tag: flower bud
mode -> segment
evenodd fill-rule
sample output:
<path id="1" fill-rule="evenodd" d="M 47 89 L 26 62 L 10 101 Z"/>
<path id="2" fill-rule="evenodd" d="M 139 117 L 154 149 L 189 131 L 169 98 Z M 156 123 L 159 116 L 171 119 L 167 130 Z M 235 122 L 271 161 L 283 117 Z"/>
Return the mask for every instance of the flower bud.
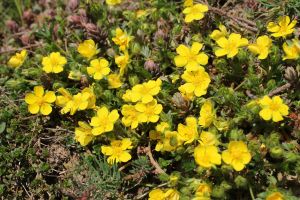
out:
<path id="1" fill-rule="evenodd" d="M 237 187 L 240 188 L 246 188 L 248 184 L 248 183 L 247 179 L 239 175 L 239 176 L 236 177 L 234 181 Z"/>
<path id="2" fill-rule="evenodd" d="M 67 6 L 67 8 L 71 10 L 72 11 L 73 11 L 77 8 L 79 4 L 79 0 L 69 0 Z"/>
<path id="3" fill-rule="evenodd" d="M 299 76 L 297 71 L 292 67 L 287 67 L 285 71 L 285 75 L 284 76 L 287 81 L 291 83 L 297 83 L 299 80 Z"/>
<path id="4" fill-rule="evenodd" d="M 17 32 L 18 28 L 18 24 L 13 20 L 7 20 L 5 23 L 7 28 L 12 32 Z"/>
<path id="5" fill-rule="evenodd" d="M 134 42 L 131 47 L 132 53 L 132 55 L 136 55 L 140 54 L 141 48 L 140 44 L 138 43 Z"/>
<path id="6" fill-rule="evenodd" d="M 211 195 L 213 196 L 211 197 L 218 198 L 222 198 L 222 200 L 225 196 L 225 192 L 224 188 L 220 187 L 221 186 L 217 186 L 215 187 L 214 187 Z"/>
<path id="7" fill-rule="evenodd" d="M 138 76 L 134 75 L 129 77 L 129 82 L 131 86 L 133 86 L 137 84 L 139 84 L 139 80 Z"/>
<path id="8" fill-rule="evenodd" d="M 282 157 L 283 155 L 283 149 L 281 147 L 277 146 L 278 147 L 274 147 L 270 149 L 270 154 L 272 158 L 278 159 Z"/>
<path id="9" fill-rule="evenodd" d="M 32 11 L 31 10 L 31 9 L 24 11 L 23 14 L 23 18 L 26 23 L 31 24 L 34 20 L 34 15 Z"/>
<path id="10" fill-rule="evenodd" d="M 144 64 L 144 69 L 153 74 L 156 74 L 160 72 L 160 68 L 159 68 L 158 64 L 157 64 L 152 60 L 147 60 Z"/>
<path id="11" fill-rule="evenodd" d="M 116 55 L 116 53 L 113 48 L 108 48 L 106 52 L 106 54 L 110 57 L 114 58 Z"/>

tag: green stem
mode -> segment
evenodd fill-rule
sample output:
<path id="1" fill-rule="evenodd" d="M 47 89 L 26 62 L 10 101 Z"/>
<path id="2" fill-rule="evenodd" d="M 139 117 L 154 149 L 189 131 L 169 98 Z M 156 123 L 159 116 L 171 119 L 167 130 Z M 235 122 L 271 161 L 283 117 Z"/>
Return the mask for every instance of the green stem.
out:
<path id="1" fill-rule="evenodd" d="M 21 1 L 19 0 L 14 0 L 14 2 L 18 12 L 22 25 L 24 24 L 23 18 L 22 15 L 22 8 Z"/>
<path id="2" fill-rule="evenodd" d="M 253 193 L 252 188 L 253 187 L 249 186 L 249 190 L 251 197 L 252 200 L 255 200 L 254 194 Z"/>

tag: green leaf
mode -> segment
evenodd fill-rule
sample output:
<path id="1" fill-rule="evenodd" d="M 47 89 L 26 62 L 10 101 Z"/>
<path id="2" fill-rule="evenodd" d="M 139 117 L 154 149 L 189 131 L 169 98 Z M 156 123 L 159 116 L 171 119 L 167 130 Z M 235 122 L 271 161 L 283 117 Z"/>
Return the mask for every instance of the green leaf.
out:
<path id="1" fill-rule="evenodd" d="M 0 125 L 0 133 L 3 133 L 5 130 L 6 126 L 6 122 L 1 122 Z"/>

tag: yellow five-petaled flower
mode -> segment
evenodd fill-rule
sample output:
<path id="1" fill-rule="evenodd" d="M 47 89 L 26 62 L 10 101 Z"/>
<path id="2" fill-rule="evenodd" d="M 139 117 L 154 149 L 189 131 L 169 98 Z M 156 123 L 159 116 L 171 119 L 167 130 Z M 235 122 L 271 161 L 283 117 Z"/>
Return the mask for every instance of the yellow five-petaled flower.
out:
<path id="1" fill-rule="evenodd" d="M 267 30 L 273 34 L 270 34 L 274 37 L 284 37 L 284 38 L 288 35 L 292 34 L 294 32 L 294 28 L 297 23 L 297 20 L 293 20 L 292 23 L 289 16 L 281 16 L 280 18 L 279 16 L 278 22 L 277 24 L 273 22 L 269 22 L 267 26 Z"/>
<path id="2" fill-rule="evenodd" d="M 100 80 L 104 78 L 104 76 L 108 75 L 110 71 L 109 64 L 109 63 L 106 59 L 102 58 L 98 58 L 100 59 L 95 59 L 91 60 L 90 65 L 91 66 L 87 67 L 87 71 L 89 75 L 92 75 L 95 80 Z"/>
<path id="3" fill-rule="evenodd" d="M 125 138 L 121 140 L 115 140 L 111 141 L 111 145 L 109 146 L 103 146 L 101 147 L 101 151 L 104 155 L 109 156 L 107 160 L 108 164 L 112 164 L 120 162 L 126 162 L 130 160 L 131 158 L 131 156 L 130 153 L 126 150 L 131 149 L 133 148 L 132 143 L 130 139 L 129 138 Z"/>
<path id="4" fill-rule="evenodd" d="M 251 155 L 248 149 L 246 144 L 242 141 L 230 141 L 228 148 L 228 149 L 222 152 L 222 158 L 225 163 L 230 165 L 237 171 L 241 171 L 243 168 L 244 170 L 245 165 L 249 163 L 251 159 Z"/>
<path id="5" fill-rule="evenodd" d="M 44 56 L 42 60 L 43 70 L 47 73 L 58 73 L 62 72 L 64 68 L 63 68 L 66 63 L 67 63 L 67 59 L 58 52 L 52 52 L 49 56 L 45 57 Z"/>
<path id="6" fill-rule="evenodd" d="M 231 34 L 230 34 L 228 39 L 224 37 L 221 38 L 216 41 L 216 42 L 219 46 L 220 47 L 216 49 L 215 54 L 217 57 L 221 57 L 222 56 L 227 55 L 227 58 L 232 58 L 236 55 L 238 54 L 239 48 L 244 46 L 248 45 L 248 40 L 245 38 L 241 38 L 241 35 L 239 34 L 233 33 Z"/>
<path id="7" fill-rule="evenodd" d="M 175 65 L 178 67 L 187 67 L 185 68 L 189 71 L 197 70 L 197 68 L 201 65 L 206 65 L 208 62 L 208 56 L 204 53 L 199 53 L 203 46 L 203 44 L 196 42 L 194 42 L 191 47 L 192 48 L 188 48 L 187 46 L 181 44 L 176 48 L 176 52 L 179 54 L 174 58 Z"/>
<path id="8" fill-rule="evenodd" d="M 287 116 L 288 114 L 288 110 L 289 110 L 288 106 L 283 103 L 282 99 L 278 96 L 274 96 L 272 99 L 268 96 L 264 96 L 259 102 L 260 105 L 262 109 L 259 113 L 259 114 L 264 120 L 268 120 L 272 119 L 275 122 L 282 121 L 283 119 L 282 115 L 283 116 Z"/>
<path id="9" fill-rule="evenodd" d="M 267 36 L 265 35 L 257 38 L 256 43 L 257 44 L 252 44 L 248 46 L 249 50 L 256 55 L 260 55 L 258 57 L 258 59 L 266 59 L 269 53 L 269 50 L 272 44 L 272 40 Z"/>
<path id="10" fill-rule="evenodd" d="M 208 11 L 208 6 L 203 4 L 197 4 L 193 5 L 184 9 L 183 12 L 186 16 L 185 17 L 185 22 L 188 23 L 189 23 L 195 20 L 200 20 L 204 17 L 204 13 Z"/>
<path id="11" fill-rule="evenodd" d="M 43 86 L 35 86 L 34 88 L 34 92 L 32 93 L 27 94 L 25 97 L 25 102 L 30 105 L 28 105 L 28 109 L 30 113 L 35 114 L 39 113 L 39 112 L 43 115 L 49 115 L 52 111 L 51 103 L 55 102 L 56 98 L 55 94 L 53 91 L 49 91 L 45 93 L 44 90 Z"/>
<path id="12" fill-rule="evenodd" d="M 91 39 L 87 40 L 85 40 L 85 41 L 79 44 L 77 49 L 80 54 L 84 57 L 88 59 L 90 59 L 99 52 L 97 48 L 97 46 L 93 40 Z"/>

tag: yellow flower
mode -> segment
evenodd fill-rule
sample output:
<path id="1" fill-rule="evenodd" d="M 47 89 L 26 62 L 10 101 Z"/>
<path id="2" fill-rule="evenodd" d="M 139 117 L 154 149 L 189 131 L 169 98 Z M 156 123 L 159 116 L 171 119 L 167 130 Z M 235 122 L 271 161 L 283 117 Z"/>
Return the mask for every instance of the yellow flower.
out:
<path id="1" fill-rule="evenodd" d="M 129 127 L 130 126 L 132 130 L 133 129 L 137 128 L 138 124 L 142 122 L 141 119 L 141 117 L 142 113 L 136 110 L 134 105 L 126 105 L 126 104 L 122 106 L 122 108 L 121 112 L 123 116 L 122 121 L 122 123 L 127 127 Z"/>
<path id="2" fill-rule="evenodd" d="M 142 84 L 135 85 L 132 89 L 131 96 L 131 101 L 134 102 L 140 101 L 143 103 L 148 103 L 152 101 L 153 100 L 153 96 L 157 95 L 160 91 L 161 89 L 161 85 L 162 81 L 159 79 L 155 80 L 157 81 L 151 80 Z"/>
<path id="3" fill-rule="evenodd" d="M 234 33 L 230 34 L 228 39 L 224 37 L 221 38 L 216 41 L 216 42 L 219 46 L 220 47 L 216 49 L 215 54 L 217 57 L 221 57 L 222 56 L 227 55 L 227 58 L 232 58 L 236 55 L 238 54 L 239 48 L 240 47 L 242 47 L 248 45 L 248 40 L 245 38 L 241 38 L 241 35 L 239 34 Z"/>
<path id="4" fill-rule="evenodd" d="M 90 63 L 90 67 L 87 67 L 87 71 L 89 75 L 92 75 L 95 80 L 99 80 L 103 79 L 103 77 L 109 74 L 110 70 L 109 66 L 108 68 L 109 63 L 106 59 L 102 58 L 98 58 L 100 59 L 93 59 Z"/>
<path id="5" fill-rule="evenodd" d="M 219 28 L 219 30 L 215 30 L 209 35 L 210 37 L 211 38 L 216 41 L 221 38 L 223 37 L 227 37 L 229 33 L 227 31 L 226 27 L 224 25 L 220 24 L 218 28 Z"/>
<path id="6" fill-rule="evenodd" d="M 184 7 L 189 7 L 193 6 L 193 0 L 184 0 Z"/>
<path id="7" fill-rule="evenodd" d="M 198 69 L 200 65 L 206 65 L 208 62 L 208 57 L 207 55 L 203 53 L 199 53 L 199 52 L 203 46 L 203 44 L 197 42 L 193 42 L 191 49 L 186 46 L 181 44 L 176 48 L 176 52 L 180 55 L 177 55 L 174 59 L 175 65 L 178 67 L 183 67 L 185 66 L 188 71 L 198 70 L 196 69 Z"/>
<path id="8" fill-rule="evenodd" d="M 67 103 L 73 99 L 73 97 L 67 90 L 63 88 L 59 88 L 58 91 L 61 95 L 62 94 L 61 96 L 57 96 L 56 101 L 56 105 L 61 106 L 59 107 L 64 107 Z"/>
<path id="9" fill-rule="evenodd" d="M 106 3 L 109 5 L 113 5 L 111 6 L 119 4 L 123 1 L 121 0 L 106 0 Z"/>
<path id="10" fill-rule="evenodd" d="M 123 83 L 122 82 L 120 79 L 120 75 L 118 74 L 111 74 L 109 75 L 108 76 L 108 80 L 109 88 L 117 88 L 121 87 Z"/>
<path id="11" fill-rule="evenodd" d="M 24 62 L 27 56 L 27 51 L 25 50 L 23 50 L 19 53 L 17 53 L 9 59 L 8 64 L 11 68 L 12 67 L 16 68 L 21 66 Z"/>
<path id="12" fill-rule="evenodd" d="M 200 145 L 203 146 L 208 146 L 217 145 L 218 143 L 218 141 L 215 135 L 215 134 L 212 133 L 207 131 L 202 131 L 200 137 Z"/>
<path id="13" fill-rule="evenodd" d="M 215 146 L 206 146 L 198 145 L 194 150 L 194 156 L 196 163 L 202 167 L 207 168 L 209 168 L 215 165 L 220 165 L 221 163 L 221 156 L 218 152 L 218 148 Z"/>
<path id="14" fill-rule="evenodd" d="M 273 33 L 274 34 L 270 34 L 274 37 L 281 37 L 285 38 L 286 36 L 291 34 L 294 32 L 294 28 L 297 23 L 297 20 L 290 21 L 290 17 L 288 16 L 282 16 L 278 18 L 278 24 L 277 24 L 273 22 L 269 22 L 267 26 L 267 29 L 268 31 Z"/>
<path id="15" fill-rule="evenodd" d="M 179 91 L 183 93 L 189 94 L 193 93 L 198 97 L 199 97 L 206 94 L 207 93 L 207 89 L 211 80 L 210 79 L 209 75 L 205 71 L 203 67 L 199 67 L 196 71 L 185 71 L 183 75 L 181 76 L 183 80 L 185 80 L 187 83 L 179 87 Z"/>
<path id="16" fill-rule="evenodd" d="M 268 120 L 272 119 L 275 123 L 276 122 L 283 120 L 283 117 L 281 116 L 287 116 L 288 114 L 288 110 L 289 110 L 288 106 L 283 103 L 282 99 L 278 96 L 274 96 L 272 99 L 268 96 L 264 96 L 259 102 L 260 105 L 262 109 L 259 113 L 259 114 L 264 120 Z"/>
<path id="17" fill-rule="evenodd" d="M 237 171 L 241 171 L 245 166 L 245 165 L 249 163 L 251 159 L 251 155 L 248 149 L 246 144 L 242 141 L 230 141 L 229 144 L 228 149 L 222 152 L 222 158 L 225 163 L 230 165 Z"/>
<path id="18" fill-rule="evenodd" d="M 100 135 L 105 132 L 109 132 L 112 131 L 114 127 L 114 123 L 118 120 L 119 116 L 117 109 L 110 112 L 109 111 L 105 106 L 104 106 L 97 110 L 97 112 L 96 116 L 92 117 L 90 124 L 92 126 L 93 126 L 92 134 L 98 136 L 96 135 Z"/>
<path id="19" fill-rule="evenodd" d="M 197 189 L 196 192 L 196 198 L 192 199 L 195 200 L 207 200 L 211 198 L 209 198 L 210 196 L 212 191 L 211 187 L 208 184 L 204 183 L 200 183 L 200 184 Z M 203 198 L 200 198 L 201 197 Z"/>
<path id="20" fill-rule="evenodd" d="M 116 36 L 113 38 L 112 39 L 116 45 L 118 45 L 121 51 L 125 51 L 128 48 L 129 44 L 129 43 L 132 39 L 132 37 L 128 35 L 126 35 L 128 34 L 119 28 L 117 28 L 116 31 Z"/>
<path id="21" fill-rule="evenodd" d="M 164 193 L 161 189 L 154 189 L 149 193 L 149 197 L 148 200 L 165 200 Z"/>
<path id="22" fill-rule="evenodd" d="M 109 156 L 107 160 L 108 163 L 111 164 L 122 162 L 126 162 L 130 160 L 131 158 L 131 157 L 130 153 L 126 150 L 131 149 L 132 149 L 132 143 L 129 138 L 125 138 L 121 140 L 115 140 L 111 141 L 111 145 L 109 146 L 103 146 L 101 147 L 101 151 L 104 155 Z"/>
<path id="23" fill-rule="evenodd" d="M 94 138 L 93 134 L 92 133 L 92 127 L 91 127 L 85 122 L 80 121 L 78 122 L 79 126 L 80 127 L 76 127 L 75 130 L 75 140 L 79 142 L 82 146 L 85 146 L 89 144 Z"/>
<path id="24" fill-rule="evenodd" d="M 199 124 L 201 126 L 204 128 L 206 128 L 210 126 L 216 117 L 215 111 L 214 111 L 212 103 L 210 100 L 206 100 L 202 106 L 200 111 Z"/>
<path id="25" fill-rule="evenodd" d="M 116 56 L 115 58 L 115 62 L 120 69 L 120 75 L 123 76 L 126 71 L 127 67 L 127 66 L 129 63 L 129 57 L 128 52 L 125 52 L 124 55 Z"/>
<path id="26" fill-rule="evenodd" d="M 180 199 L 180 195 L 178 191 L 174 189 L 167 189 L 165 193 L 164 194 L 165 200 L 178 200 Z"/>
<path id="27" fill-rule="evenodd" d="M 285 57 L 284 55 L 283 60 L 288 60 L 286 59 L 293 60 L 297 60 L 299 58 L 300 54 L 300 44 L 298 40 L 297 39 L 293 39 L 292 43 L 287 43 L 286 41 L 283 45 L 283 49 L 285 53 Z"/>
<path id="28" fill-rule="evenodd" d="M 265 35 L 257 38 L 256 43 L 257 44 L 252 44 L 248 46 L 249 50 L 256 55 L 260 55 L 258 57 L 258 59 L 266 59 L 269 53 L 269 50 L 272 44 L 272 40 L 267 36 Z"/>
<path id="29" fill-rule="evenodd" d="M 39 112 L 43 115 L 49 115 L 52 111 L 51 103 L 55 102 L 56 98 L 55 93 L 52 91 L 44 92 L 44 90 L 43 86 L 36 86 L 35 85 L 34 90 L 32 93 L 26 94 L 25 99 L 25 101 L 28 105 L 28 111 L 32 114 L 36 114 Z"/>
<path id="30" fill-rule="evenodd" d="M 97 48 L 97 46 L 93 40 L 91 39 L 87 40 L 85 40 L 85 41 L 79 44 L 77 50 L 81 55 L 89 60 L 90 59 L 98 53 L 100 51 Z"/>
<path id="31" fill-rule="evenodd" d="M 175 150 L 181 143 L 182 142 L 177 139 L 178 133 L 175 131 L 166 130 L 163 135 L 160 139 L 156 145 L 155 150 L 158 151 L 166 151 L 170 152 Z"/>
<path id="32" fill-rule="evenodd" d="M 43 70 L 47 73 L 51 73 L 51 72 L 55 73 L 59 73 L 63 71 L 63 68 L 67 61 L 65 57 L 61 56 L 59 52 L 52 52 L 49 56 L 45 57 L 44 56 L 42 60 Z"/>
<path id="33" fill-rule="evenodd" d="M 88 108 L 89 102 L 90 94 L 86 92 L 87 93 L 79 93 L 73 96 L 71 100 L 67 102 L 66 103 L 61 110 L 62 115 L 63 114 L 67 114 L 66 113 L 70 112 L 70 115 L 74 115 L 76 111 L 80 110 L 84 110 Z"/>
<path id="34" fill-rule="evenodd" d="M 284 200 L 284 196 L 279 192 L 274 192 L 270 194 L 266 197 L 266 200 Z"/>
<path id="35" fill-rule="evenodd" d="M 150 122 L 154 123 L 158 121 L 159 119 L 159 115 L 161 112 L 163 108 L 161 104 L 157 104 L 157 100 L 154 99 L 150 102 L 145 104 L 140 102 L 135 105 L 135 109 L 141 113 L 142 113 L 140 116 L 140 120 L 143 122 Z"/>
<path id="36" fill-rule="evenodd" d="M 95 108 L 96 97 L 94 93 L 93 94 L 93 89 L 94 88 L 90 87 L 89 88 L 85 88 L 79 93 L 73 96 L 67 90 L 63 88 L 58 88 L 58 92 L 63 95 L 57 96 L 56 103 L 56 105 L 62 107 L 61 112 L 63 114 L 70 112 L 70 115 L 74 115 L 77 110 L 82 110 Z"/>
<path id="37" fill-rule="evenodd" d="M 198 138 L 197 123 L 197 119 L 194 117 L 187 117 L 186 120 L 186 125 L 180 124 L 178 126 L 178 135 L 179 139 L 185 142 L 184 144 L 188 144 L 192 142 L 196 139 Z"/>
<path id="38" fill-rule="evenodd" d="M 183 12 L 186 16 L 185 17 L 185 22 L 188 23 L 189 23 L 195 20 L 200 20 L 204 17 L 204 13 L 208 11 L 208 6 L 203 4 L 196 4 L 186 8 L 183 11 Z"/>

